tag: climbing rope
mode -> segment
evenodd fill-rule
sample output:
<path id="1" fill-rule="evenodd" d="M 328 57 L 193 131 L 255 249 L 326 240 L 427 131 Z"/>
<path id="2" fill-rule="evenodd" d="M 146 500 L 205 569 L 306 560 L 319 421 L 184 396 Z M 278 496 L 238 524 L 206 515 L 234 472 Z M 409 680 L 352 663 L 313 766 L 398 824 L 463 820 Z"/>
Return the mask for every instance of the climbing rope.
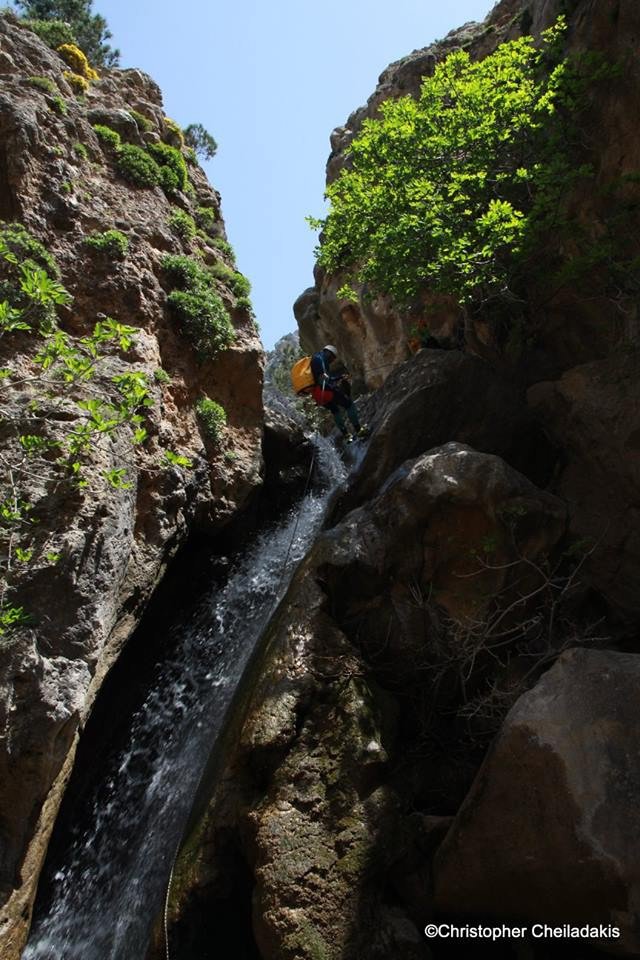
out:
<path id="1" fill-rule="evenodd" d="M 163 920 L 166 960 L 171 960 L 169 937 L 169 908 L 171 892 L 176 864 L 186 829 L 186 823 L 176 846 L 169 875 L 164 903 Z M 285 579 L 288 563 L 298 530 L 301 513 L 300 507 L 296 512 L 296 518 L 293 530 L 282 566 L 280 576 L 275 591 L 275 596 L 277 597 Z M 314 447 L 306 480 L 304 491 L 300 500 L 300 506 L 304 502 L 310 487 L 316 460 L 316 448 Z M 270 608 L 265 614 L 257 636 L 261 636 L 272 614 L 272 610 Z M 205 764 L 194 792 L 194 797 L 198 794 L 206 769 Z"/>
<path id="2" fill-rule="evenodd" d="M 169 902 L 175 868 L 180 847 L 182 843 L 184 830 L 180 837 L 174 853 L 165 896 L 163 921 L 164 929 L 165 946 L 166 960 L 171 960 L 170 953 L 168 925 Z"/>

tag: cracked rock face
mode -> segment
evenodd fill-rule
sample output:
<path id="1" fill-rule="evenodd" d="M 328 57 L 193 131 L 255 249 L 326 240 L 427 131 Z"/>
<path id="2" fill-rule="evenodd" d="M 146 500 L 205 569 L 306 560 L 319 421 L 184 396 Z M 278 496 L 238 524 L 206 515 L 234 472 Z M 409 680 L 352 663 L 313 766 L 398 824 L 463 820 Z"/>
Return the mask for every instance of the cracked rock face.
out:
<path id="1" fill-rule="evenodd" d="M 224 283 L 218 287 L 236 332 L 231 348 L 202 364 L 167 305 L 166 280 L 159 265 L 165 253 L 195 255 L 194 242 L 182 239 L 169 224 L 172 208 L 208 207 L 214 224 L 206 240 L 199 238 L 205 260 L 211 264 L 224 258 L 214 241 L 225 237 L 219 198 L 197 165 L 189 166 L 192 193 L 168 196 L 158 187 L 140 189 L 121 179 L 91 125 L 97 121 L 115 127 L 128 141 L 138 145 L 167 135 L 161 93 L 155 82 L 138 70 L 108 70 L 89 89 L 84 100 L 77 99 L 63 74 L 68 64 L 10 16 L 0 16 L 0 220 L 22 222 L 57 260 L 65 287 L 74 298 L 72 308 L 60 312 L 60 327 L 72 337 L 85 337 L 105 315 L 137 329 L 131 349 L 111 352 L 95 385 L 101 388 L 110 376 L 133 371 L 147 376 L 152 404 L 146 412 L 147 441 L 134 453 L 126 436 L 96 440 L 84 490 L 52 485 L 35 474 L 24 477 L 19 494 L 32 504 L 39 557 L 51 551 L 61 556 L 54 569 L 36 560 L 20 573 L 15 598 L 33 617 L 17 639 L 0 647 L 0 954 L 9 960 L 19 957 L 40 865 L 73 758 L 76 740 L 103 678 L 138 621 L 169 560 L 194 529 L 215 533 L 239 512 L 262 479 L 262 350 L 251 317 Z M 4 380 L 0 400 L 0 448 L 13 458 L 31 403 L 47 405 L 31 381 L 34 346 L 25 335 L 0 344 L 0 367 L 11 363 L 26 376 L 20 388 Z M 228 422 L 222 446 L 210 443 L 196 416 L 195 403 L 204 394 L 224 405 Z M 116 228 L 130 240 L 127 256 L 121 261 L 87 247 L 87 235 Z M 55 437 L 78 417 L 79 392 L 56 398 L 58 420 L 50 427 Z M 129 470 L 129 485 L 116 489 L 105 482 L 103 472 L 124 466 Z M 51 94 L 29 81 L 34 77 L 50 82 L 64 102 L 66 112 L 55 109 Z M 191 470 L 166 464 L 165 450 L 192 460 Z M 141 131 L 131 110 L 143 114 L 152 130 Z"/>

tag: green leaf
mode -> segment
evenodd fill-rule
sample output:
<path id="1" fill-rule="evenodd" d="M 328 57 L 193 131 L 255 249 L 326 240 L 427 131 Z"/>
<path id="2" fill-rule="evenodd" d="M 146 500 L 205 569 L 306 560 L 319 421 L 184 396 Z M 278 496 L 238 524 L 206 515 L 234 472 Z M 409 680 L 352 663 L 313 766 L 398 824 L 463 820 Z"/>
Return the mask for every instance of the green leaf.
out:
<path id="1" fill-rule="evenodd" d="M 111 487 L 115 489 L 131 489 L 132 484 L 126 480 L 126 471 L 123 467 L 119 469 L 112 469 L 103 472 L 103 475 Z"/>
<path id="2" fill-rule="evenodd" d="M 167 464 L 188 469 L 193 468 L 193 462 L 188 458 L 182 455 L 177 454 L 171 451 L 166 450 L 164 453 L 164 459 Z"/>

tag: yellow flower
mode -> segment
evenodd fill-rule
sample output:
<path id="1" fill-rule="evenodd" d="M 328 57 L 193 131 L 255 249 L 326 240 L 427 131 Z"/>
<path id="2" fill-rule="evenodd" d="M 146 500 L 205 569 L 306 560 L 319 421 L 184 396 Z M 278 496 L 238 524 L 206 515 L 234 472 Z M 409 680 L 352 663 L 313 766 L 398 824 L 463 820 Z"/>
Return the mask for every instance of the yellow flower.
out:
<path id="1" fill-rule="evenodd" d="M 63 75 L 65 79 L 71 86 L 75 93 L 82 94 L 86 92 L 89 87 L 89 80 L 77 73 L 70 71 L 63 71 Z"/>
<path id="2" fill-rule="evenodd" d="M 64 44 L 57 48 L 57 51 L 62 58 L 71 68 L 73 72 L 88 81 L 99 80 L 99 75 L 90 65 L 85 54 L 80 48 L 73 44 Z"/>

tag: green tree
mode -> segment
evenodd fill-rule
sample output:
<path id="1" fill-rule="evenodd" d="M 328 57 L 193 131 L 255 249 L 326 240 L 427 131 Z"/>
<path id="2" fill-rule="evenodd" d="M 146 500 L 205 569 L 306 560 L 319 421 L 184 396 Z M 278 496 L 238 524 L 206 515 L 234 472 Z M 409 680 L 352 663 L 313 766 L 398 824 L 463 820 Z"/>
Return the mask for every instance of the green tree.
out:
<path id="1" fill-rule="evenodd" d="M 418 98 L 404 97 L 381 104 L 381 119 L 367 120 L 349 148 L 348 164 L 327 192 L 331 211 L 323 221 L 309 221 L 324 232 L 317 253 L 319 263 L 330 272 L 344 271 L 350 283 L 366 284 L 369 290 L 387 293 L 400 305 L 408 305 L 424 287 L 457 297 L 463 303 L 484 307 L 492 300 L 517 302 L 523 295 L 524 283 L 537 256 L 541 238 L 553 231 L 556 236 L 566 227 L 566 199 L 573 182 L 591 172 L 575 163 L 575 115 L 583 101 L 585 85 L 579 69 L 560 55 L 564 25 L 562 17 L 537 47 L 530 36 L 503 44 L 491 55 L 476 63 L 463 51 L 452 53 L 423 84 Z"/>
<path id="2" fill-rule="evenodd" d="M 207 160 L 213 159 L 217 151 L 218 146 L 216 141 L 212 135 L 206 130 L 202 124 L 191 124 L 183 130 L 184 136 L 185 144 L 193 149 L 198 157 Z"/>
<path id="3" fill-rule="evenodd" d="M 92 13 L 92 0 L 15 0 L 16 6 L 24 13 L 25 17 L 36 20 L 53 21 L 60 21 L 69 23 L 77 42 L 94 65 L 110 67 L 118 64 L 120 51 L 111 47 L 108 43 L 112 36 L 105 19 L 101 15 Z"/>

